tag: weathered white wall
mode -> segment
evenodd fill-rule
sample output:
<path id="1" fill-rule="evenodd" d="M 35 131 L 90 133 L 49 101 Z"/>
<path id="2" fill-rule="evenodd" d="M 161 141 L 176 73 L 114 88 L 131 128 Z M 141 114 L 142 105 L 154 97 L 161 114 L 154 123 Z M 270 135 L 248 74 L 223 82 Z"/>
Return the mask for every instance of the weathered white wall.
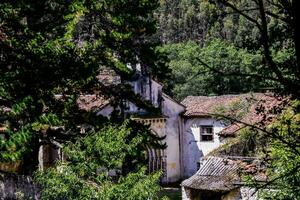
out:
<path id="1" fill-rule="evenodd" d="M 181 151 L 180 136 L 182 127 L 180 115 L 184 110 L 186 108 L 180 104 L 176 102 L 166 95 L 163 94 L 162 111 L 163 115 L 167 116 L 166 123 L 166 141 L 168 146 L 166 150 L 167 162 L 167 178 L 168 182 L 174 182 L 178 181 L 181 177 L 181 170 L 180 149 Z"/>
<path id="2" fill-rule="evenodd" d="M 204 118 L 198 117 L 200 118 L 184 118 L 183 143 L 183 153 L 182 157 L 183 161 L 183 176 L 186 178 L 191 176 L 197 172 L 197 164 L 200 160 L 200 158 L 206 155 L 221 145 L 220 139 L 218 133 L 224 128 L 224 124 L 220 121 L 210 118 Z M 213 126 L 214 136 L 214 140 L 210 141 L 200 142 L 200 126 Z"/>
<path id="3" fill-rule="evenodd" d="M 167 145 L 167 149 L 163 151 L 165 156 L 166 162 L 166 182 L 175 182 L 181 179 L 181 146 L 182 120 L 179 114 L 186 110 L 184 106 L 162 93 L 162 86 L 154 80 L 150 80 L 144 77 L 139 77 L 136 81 L 130 82 L 133 88 L 135 93 L 138 94 L 146 100 L 150 100 L 154 107 L 161 107 L 161 111 L 162 115 L 166 118 L 165 124 L 155 123 L 151 122 L 151 129 L 155 131 L 159 136 L 166 136 L 165 141 Z M 127 105 L 129 109 L 124 112 L 140 114 L 146 111 L 140 109 L 132 103 L 128 102 Z M 111 106 L 107 106 L 97 113 L 97 114 L 105 116 L 109 116 L 113 110 Z"/>
<path id="4" fill-rule="evenodd" d="M 160 105 L 161 98 L 162 92 L 162 87 L 160 84 L 153 80 L 149 80 L 148 78 L 141 78 L 137 80 L 129 83 L 132 87 L 135 93 L 135 94 L 139 94 L 144 100 L 147 100 L 151 102 L 154 107 L 158 108 Z M 141 113 L 146 111 L 144 110 L 139 108 L 134 104 L 130 102 L 127 103 L 128 109 L 126 112 L 135 113 L 135 112 L 139 112 Z"/>
<path id="5" fill-rule="evenodd" d="M 232 190 L 222 196 L 222 200 L 242 200 L 241 197 L 240 192 L 240 188 L 239 188 Z"/>
<path id="6" fill-rule="evenodd" d="M 100 115 L 106 117 L 110 117 L 110 116 L 114 109 L 111 105 L 106 105 L 106 106 L 102 108 L 102 109 L 97 112 L 98 117 Z"/>
<path id="7" fill-rule="evenodd" d="M 152 104 L 154 107 L 158 107 L 160 106 L 160 102 L 162 97 L 162 86 L 160 84 L 153 80 L 151 80 L 151 100 Z"/>

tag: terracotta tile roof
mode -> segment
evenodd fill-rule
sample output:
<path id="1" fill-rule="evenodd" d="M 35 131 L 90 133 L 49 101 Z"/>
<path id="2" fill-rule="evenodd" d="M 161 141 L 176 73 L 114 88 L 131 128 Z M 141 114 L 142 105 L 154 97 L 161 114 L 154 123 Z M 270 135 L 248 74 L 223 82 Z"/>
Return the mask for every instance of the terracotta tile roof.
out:
<path id="1" fill-rule="evenodd" d="M 105 85 L 106 86 L 112 85 L 116 85 L 121 83 L 121 79 L 119 75 L 117 75 L 117 74 L 114 70 L 110 70 L 106 69 L 107 70 L 102 70 L 97 77 L 98 81 Z"/>
<path id="2" fill-rule="evenodd" d="M 77 98 L 77 102 L 79 109 L 87 111 L 97 110 L 102 108 L 110 103 L 108 99 L 102 96 L 96 95 L 80 95 L 78 99 Z"/>
<path id="3" fill-rule="evenodd" d="M 220 115 L 228 116 L 227 113 L 219 113 L 218 110 L 219 107 L 228 108 L 232 105 L 237 102 L 241 102 L 241 106 L 236 110 L 231 112 L 244 112 L 243 116 L 238 120 L 242 123 L 232 121 L 226 128 L 222 130 L 219 134 L 223 136 L 233 136 L 236 132 L 245 127 L 245 124 L 257 125 L 263 121 L 266 123 L 271 122 L 274 116 L 270 111 L 277 105 L 282 101 L 270 94 L 255 93 L 251 94 L 247 94 L 233 95 L 211 96 L 189 96 L 181 102 L 186 106 L 186 111 L 183 115 L 186 117 L 203 117 L 205 116 L 216 117 Z M 264 112 L 259 113 L 257 109 L 263 109 Z M 267 115 L 262 114 L 267 112 Z"/>
<path id="4" fill-rule="evenodd" d="M 186 106 L 186 111 L 183 116 L 190 117 L 208 116 L 215 113 L 215 109 L 219 106 L 224 106 L 229 104 L 234 101 L 237 101 L 249 95 L 247 94 L 244 94 L 240 95 L 231 95 L 211 96 L 189 96 L 184 99 L 181 103 Z"/>
<path id="5" fill-rule="evenodd" d="M 253 170 L 250 172 L 254 173 L 254 178 L 258 181 L 265 181 L 266 177 L 263 172 L 256 173 L 256 171 L 259 167 L 259 162 L 255 158 L 241 157 L 235 159 L 233 158 L 227 158 L 208 156 L 210 157 L 204 157 L 202 160 L 203 163 L 197 173 L 182 182 L 182 186 L 194 189 L 201 190 L 220 192 L 229 191 L 239 187 L 242 183 L 241 178 L 242 172 L 249 173 L 249 170 Z"/>
<path id="6" fill-rule="evenodd" d="M 6 132 L 7 131 L 7 127 L 3 126 L 1 126 L 0 129 L 0 134 L 2 132 Z"/>
<path id="7" fill-rule="evenodd" d="M 235 133 L 245 127 L 247 127 L 247 124 L 253 126 L 262 128 L 269 124 L 273 121 L 276 116 L 276 115 L 273 110 L 274 109 L 281 103 L 283 99 L 271 95 L 257 94 L 254 97 L 255 99 L 245 115 L 240 120 L 240 122 L 234 122 L 220 132 L 219 131 L 219 135 L 224 136 L 231 136 L 235 135 Z"/>
<path id="8" fill-rule="evenodd" d="M 80 110 L 88 111 L 97 110 L 101 109 L 102 108 L 110 103 L 109 99 L 101 95 L 91 94 L 87 94 L 83 95 L 80 95 L 78 99 L 77 98 L 77 103 Z M 121 79 L 120 76 L 118 76 L 114 70 L 110 70 L 106 69 L 101 71 L 97 77 L 98 81 L 105 85 L 105 86 L 114 85 L 121 83 Z M 55 95 L 56 100 L 63 100 L 63 96 L 58 94 L 59 95 Z"/>

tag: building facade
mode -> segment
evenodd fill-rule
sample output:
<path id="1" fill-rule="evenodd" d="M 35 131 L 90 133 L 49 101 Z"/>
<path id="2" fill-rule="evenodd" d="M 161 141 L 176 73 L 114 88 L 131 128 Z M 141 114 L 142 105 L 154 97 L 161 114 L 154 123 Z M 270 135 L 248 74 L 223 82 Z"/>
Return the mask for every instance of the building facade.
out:
<path id="1" fill-rule="evenodd" d="M 222 96 L 189 96 L 181 102 L 178 102 L 164 93 L 162 85 L 148 77 L 137 72 L 134 79 L 128 82 L 135 94 L 139 95 L 144 100 L 150 102 L 152 106 L 160 111 L 154 114 L 147 111 L 137 106 L 134 102 L 124 101 L 124 108 L 123 113 L 132 119 L 150 126 L 151 132 L 156 135 L 165 138 L 163 142 L 167 145 L 167 149 L 148 149 L 148 171 L 163 170 L 162 182 L 167 184 L 180 181 L 192 176 L 197 172 L 201 165 L 201 158 L 206 156 L 226 142 L 226 137 L 234 137 L 237 131 L 244 127 L 242 123 L 223 121 L 215 113 L 226 113 L 226 110 L 232 112 L 231 108 L 237 108 L 237 114 L 241 115 L 243 120 L 252 123 L 259 122 L 261 118 L 252 114 L 256 112 L 253 107 L 262 99 L 270 105 L 274 104 L 274 99 L 265 98 L 263 94 L 224 95 Z M 78 101 L 78 105 L 80 109 L 96 112 L 98 116 L 110 117 L 115 108 L 110 104 L 110 100 L 92 94 L 79 97 Z M 41 169 L 53 162 L 53 158 L 59 158 L 63 159 L 63 153 L 59 150 L 58 146 L 55 142 L 52 149 L 48 146 L 41 146 L 39 159 Z M 105 71 L 97 78 L 104 84 L 116 84 L 120 83 L 120 79 L 116 75 L 112 75 L 110 71 Z M 49 152 L 52 154 L 56 152 L 57 155 L 48 156 Z M 252 100 L 256 98 L 256 101 Z"/>

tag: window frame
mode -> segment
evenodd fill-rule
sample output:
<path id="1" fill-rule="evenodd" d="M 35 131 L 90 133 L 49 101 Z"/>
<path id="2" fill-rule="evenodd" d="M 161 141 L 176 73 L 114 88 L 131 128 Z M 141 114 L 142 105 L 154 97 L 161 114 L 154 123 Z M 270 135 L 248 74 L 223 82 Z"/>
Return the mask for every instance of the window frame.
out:
<path id="1" fill-rule="evenodd" d="M 214 142 L 214 129 L 213 125 L 201 125 L 200 128 L 200 142 Z M 211 140 L 205 140 L 204 141 L 203 136 L 211 136 Z M 204 130 L 207 130 L 207 128 L 211 128 L 211 133 L 204 132 Z"/>

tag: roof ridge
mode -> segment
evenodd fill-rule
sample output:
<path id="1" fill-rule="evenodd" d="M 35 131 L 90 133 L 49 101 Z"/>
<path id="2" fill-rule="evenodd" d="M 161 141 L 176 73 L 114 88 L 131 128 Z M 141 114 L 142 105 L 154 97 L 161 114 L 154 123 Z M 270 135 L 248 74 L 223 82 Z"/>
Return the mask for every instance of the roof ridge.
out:
<path id="1" fill-rule="evenodd" d="M 219 97 L 217 98 L 226 97 L 233 97 L 244 96 L 253 94 L 254 95 L 259 95 L 268 94 L 266 93 L 250 92 L 247 93 L 233 94 L 214 95 L 210 95 L 212 96 L 206 95 L 189 95 L 185 97 L 182 101 L 182 102 L 188 98 L 214 98 Z"/>

